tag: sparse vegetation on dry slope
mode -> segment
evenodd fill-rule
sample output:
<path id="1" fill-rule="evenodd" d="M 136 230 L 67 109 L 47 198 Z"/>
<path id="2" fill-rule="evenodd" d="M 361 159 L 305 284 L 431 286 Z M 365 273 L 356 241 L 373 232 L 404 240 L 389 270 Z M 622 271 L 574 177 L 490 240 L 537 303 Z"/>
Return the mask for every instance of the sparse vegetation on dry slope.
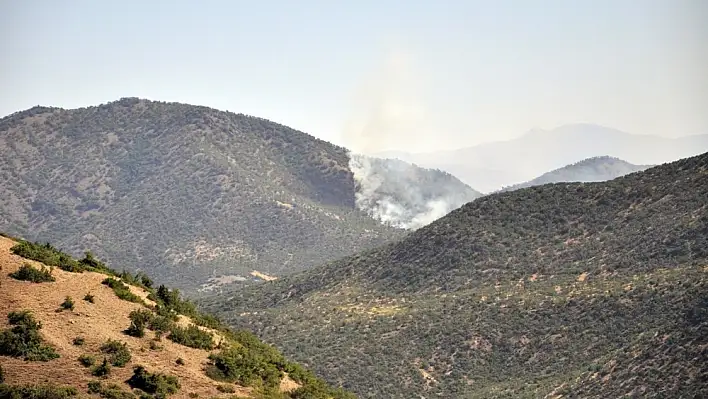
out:
<path id="1" fill-rule="evenodd" d="M 0 377 L 0 397 L 39 398 L 61 398 L 78 395 L 95 394 L 104 398 L 229 397 L 274 398 L 348 399 L 354 397 L 339 389 L 332 388 L 305 369 L 285 359 L 277 350 L 244 331 L 231 331 L 216 318 L 199 312 L 192 303 L 181 298 L 179 291 L 169 289 L 163 285 L 153 289 L 150 278 L 115 272 L 96 259 L 77 261 L 50 246 L 0 237 L 0 314 L 8 315 L 7 327 L 0 321 Z M 45 267 L 35 259 L 51 259 L 53 254 L 62 256 L 69 271 L 58 268 L 48 272 L 52 278 L 17 279 L 18 270 L 35 275 L 27 269 L 40 270 Z M 91 301 L 73 301 L 70 297 L 79 297 L 89 291 Z M 216 378 L 220 370 L 227 370 L 226 378 Z M 21 258 L 15 253 L 22 253 L 30 258 Z M 241 357 L 230 356 L 236 350 Z M 160 339 L 164 333 L 169 340 Z"/>

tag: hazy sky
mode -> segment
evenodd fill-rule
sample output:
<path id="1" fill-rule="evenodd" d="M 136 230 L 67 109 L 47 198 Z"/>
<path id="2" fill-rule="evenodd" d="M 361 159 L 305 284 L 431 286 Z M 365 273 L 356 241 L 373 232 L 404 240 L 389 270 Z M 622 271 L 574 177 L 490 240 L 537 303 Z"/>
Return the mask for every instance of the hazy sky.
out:
<path id="1" fill-rule="evenodd" d="M 98 104 L 129 96 L 205 105 L 275 120 L 336 143 L 372 151 L 390 149 L 416 151 L 458 147 L 517 136 L 534 127 L 551 128 L 568 123 L 592 121 L 631 132 L 675 136 L 708 132 L 708 1 L 661 0 L 431 1 L 173 1 L 65 1 L 0 0 L 0 114 L 4 115 L 39 104 L 70 108 Z"/>

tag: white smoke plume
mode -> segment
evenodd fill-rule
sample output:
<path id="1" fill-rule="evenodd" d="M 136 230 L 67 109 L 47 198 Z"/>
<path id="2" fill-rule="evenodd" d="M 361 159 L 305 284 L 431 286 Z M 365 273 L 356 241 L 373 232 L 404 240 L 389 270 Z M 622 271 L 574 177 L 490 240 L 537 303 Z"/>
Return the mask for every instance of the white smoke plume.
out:
<path id="1" fill-rule="evenodd" d="M 431 130 L 425 125 L 429 118 L 423 95 L 424 82 L 409 53 L 397 50 L 391 52 L 380 70 L 372 76 L 357 97 L 352 114 L 344 129 L 344 138 L 347 146 L 357 153 L 350 155 L 350 168 L 358 185 L 356 196 L 356 206 L 383 223 L 406 229 L 415 229 L 428 224 L 469 201 L 481 195 L 454 177 L 444 172 L 420 168 L 398 160 L 383 160 L 357 154 L 369 154 L 389 150 L 400 150 L 403 144 L 419 143 L 426 137 L 430 137 Z"/>
<path id="2" fill-rule="evenodd" d="M 481 195 L 454 177 L 442 171 L 421 168 L 398 160 L 372 158 L 360 155 L 350 154 L 350 168 L 358 185 L 356 196 L 356 206 L 381 222 L 396 227 L 408 229 L 416 229 L 428 224 Z"/>

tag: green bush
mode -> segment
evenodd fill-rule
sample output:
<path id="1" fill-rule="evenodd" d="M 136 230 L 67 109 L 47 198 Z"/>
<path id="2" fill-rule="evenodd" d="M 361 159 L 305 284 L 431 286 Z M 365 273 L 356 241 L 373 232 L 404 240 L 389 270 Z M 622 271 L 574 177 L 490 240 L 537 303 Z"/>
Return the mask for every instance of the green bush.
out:
<path id="1" fill-rule="evenodd" d="M 61 387 L 49 384 L 43 385 L 12 385 L 0 383 L 0 398 L 17 399 L 64 399 L 73 397 L 78 395 L 78 390 L 73 387 Z"/>
<path id="2" fill-rule="evenodd" d="M 122 367 L 126 365 L 131 359 L 131 355 L 126 343 L 122 343 L 118 341 L 113 340 L 109 340 L 100 347 L 101 352 L 105 354 L 110 355 L 110 363 L 114 366 L 118 367 Z"/>
<path id="3" fill-rule="evenodd" d="M 87 293 L 83 299 L 85 301 L 93 304 L 94 302 L 95 304 L 95 298 L 93 294 Z"/>
<path id="4" fill-rule="evenodd" d="M 147 326 L 151 330 L 159 332 L 167 332 L 171 330 L 173 326 L 174 322 L 174 317 L 170 316 L 157 315 L 152 318 Z"/>
<path id="5" fill-rule="evenodd" d="M 193 348 L 210 350 L 214 348 L 213 334 L 203 331 L 196 326 L 190 325 L 189 327 L 185 328 L 177 326 L 173 326 L 168 337 L 171 340 L 176 343 Z"/>
<path id="6" fill-rule="evenodd" d="M 207 375 L 211 378 L 218 381 L 236 382 L 241 385 L 248 386 L 257 384 L 261 381 L 267 386 L 274 386 L 278 385 L 283 375 L 276 365 L 254 351 L 251 351 L 240 345 L 224 349 L 218 353 L 209 355 L 211 363 L 207 370 Z"/>
<path id="7" fill-rule="evenodd" d="M 179 290 L 175 289 L 171 290 L 164 285 L 160 285 L 155 294 L 149 297 L 159 305 L 176 313 L 188 316 L 194 316 L 197 314 L 195 305 L 189 301 L 181 299 Z"/>
<path id="8" fill-rule="evenodd" d="M 39 331 L 41 328 L 41 323 L 37 322 L 29 311 L 21 311 L 8 313 L 8 320 L 12 327 L 6 330 L 0 331 L 0 355 L 22 358 L 29 361 L 48 361 L 60 357 L 53 348 L 43 344 Z"/>
<path id="9" fill-rule="evenodd" d="M 140 297 L 136 295 L 131 292 L 128 286 L 121 281 L 110 277 L 103 280 L 102 284 L 110 287 L 119 298 L 130 302 L 139 303 L 143 304 L 144 302 Z"/>
<path id="10" fill-rule="evenodd" d="M 96 381 L 94 380 L 95 381 L 90 381 L 88 384 L 88 391 L 89 393 L 94 394 L 99 393 L 102 389 L 102 385 L 100 381 Z"/>
<path id="11" fill-rule="evenodd" d="M 92 355 L 86 354 L 82 354 L 84 355 L 80 355 L 78 359 L 82 366 L 86 367 L 90 367 L 94 365 L 95 363 L 95 359 Z"/>
<path id="12" fill-rule="evenodd" d="M 132 392 L 128 392 L 123 390 L 119 385 L 112 383 L 104 387 L 99 381 L 90 381 L 89 384 L 89 393 L 97 394 L 101 397 L 107 399 L 134 399 L 137 397 Z"/>
<path id="13" fill-rule="evenodd" d="M 85 338 L 80 336 L 78 336 L 73 339 L 73 345 L 80 346 L 84 345 L 85 341 Z"/>
<path id="14" fill-rule="evenodd" d="M 181 358 L 177 358 L 179 359 L 176 359 L 176 364 L 179 365 L 185 365 L 185 361 Z"/>
<path id="15" fill-rule="evenodd" d="M 39 261 L 49 266 L 56 266 L 63 270 L 71 272 L 82 272 L 85 268 L 68 255 L 58 250 L 49 244 L 32 243 L 28 241 L 23 240 L 11 248 L 12 253 L 28 259 Z"/>
<path id="16" fill-rule="evenodd" d="M 74 305 L 75 305 L 72 298 L 69 296 L 67 296 L 64 301 L 60 305 L 60 309 L 65 310 L 69 310 L 73 311 L 74 309 Z"/>
<path id="17" fill-rule="evenodd" d="M 158 398 L 164 398 L 172 394 L 177 393 L 180 388 L 179 380 L 174 376 L 157 373 L 150 373 L 142 366 L 136 366 L 134 369 L 134 374 L 127 382 L 132 388 L 136 388 L 154 395 Z"/>
<path id="18" fill-rule="evenodd" d="M 2 365 L 0 365 L 0 383 L 3 383 L 4 381 L 4 373 L 2 367 Z"/>
<path id="19" fill-rule="evenodd" d="M 13 278 L 18 280 L 29 281 L 34 283 L 51 282 L 57 281 L 51 274 L 51 271 L 47 268 L 43 266 L 40 270 L 27 263 L 24 263 L 18 270 L 8 275 Z"/>
<path id="20" fill-rule="evenodd" d="M 231 386 L 225 385 L 220 385 L 216 387 L 218 391 L 224 393 L 235 393 L 235 389 Z"/>
<path id="21" fill-rule="evenodd" d="M 131 320 L 131 324 L 125 332 L 128 335 L 136 337 L 143 337 L 145 334 L 145 327 L 151 322 L 155 315 L 151 311 L 144 309 L 140 310 L 133 310 L 129 315 L 129 319 Z"/>
<path id="22" fill-rule="evenodd" d="M 94 367 L 91 371 L 92 375 L 98 377 L 105 377 L 109 375 L 111 370 L 111 367 L 107 358 L 105 356 L 102 362 L 102 363 Z"/>

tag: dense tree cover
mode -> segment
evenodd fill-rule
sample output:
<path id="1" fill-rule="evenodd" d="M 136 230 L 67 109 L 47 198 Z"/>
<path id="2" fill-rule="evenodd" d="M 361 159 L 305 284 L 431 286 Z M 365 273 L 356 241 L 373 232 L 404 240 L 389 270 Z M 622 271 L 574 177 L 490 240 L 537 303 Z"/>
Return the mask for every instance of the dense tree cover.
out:
<path id="1" fill-rule="evenodd" d="M 236 327 L 249 328 L 297 360 L 312 366 L 331 382 L 339 381 L 362 397 L 462 397 L 466 398 L 543 397 L 553 392 L 570 396 L 598 398 L 637 395 L 644 397 L 708 397 L 706 354 L 708 319 L 705 309 L 708 302 L 708 153 L 602 183 L 553 184 L 482 197 L 397 242 L 255 288 L 230 292 L 223 296 L 202 299 L 202 304 Z"/>
<path id="2" fill-rule="evenodd" d="M 133 271 L 144 270 L 161 282 L 184 289 L 194 289 L 212 277 L 231 275 L 248 276 L 253 269 L 277 275 L 304 269 L 376 246 L 402 233 L 386 227 L 354 208 L 356 184 L 348 167 L 348 151 L 291 128 L 259 118 L 190 105 L 127 99 L 98 106 L 71 110 L 39 107 L 0 119 L 0 191 L 4 200 L 0 205 L 0 230 L 33 240 L 49 241 L 76 256 L 90 247 L 102 258 Z M 57 258 L 56 262 L 41 260 L 48 265 L 65 262 Z"/>

